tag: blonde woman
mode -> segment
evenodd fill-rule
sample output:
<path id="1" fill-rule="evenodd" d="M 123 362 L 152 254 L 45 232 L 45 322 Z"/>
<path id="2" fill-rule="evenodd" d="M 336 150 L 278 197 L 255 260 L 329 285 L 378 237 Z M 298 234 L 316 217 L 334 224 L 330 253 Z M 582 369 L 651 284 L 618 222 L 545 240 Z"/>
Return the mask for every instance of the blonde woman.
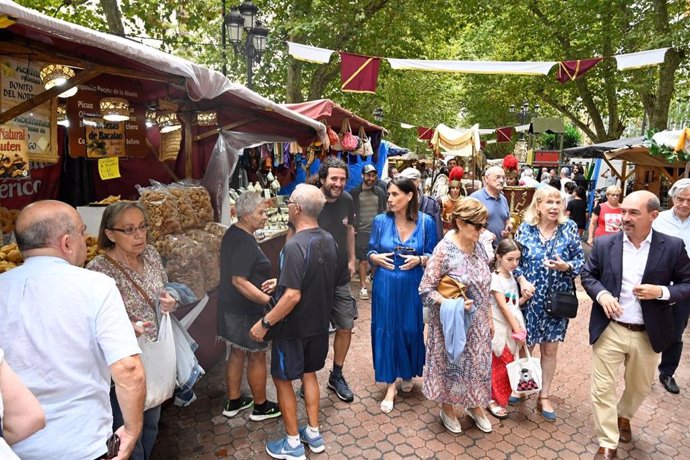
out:
<path id="1" fill-rule="evenodd" d="M 537 405 L 545 419 L 552 422 L 556 420 L 556 414 L 549 399 L 552 382 L 557 362 L 558 343 L 564 341 L 569 319 L 552 316 L 545 311 L 545 303 L 549 290 L 558 291 L 566 291 L 570 289 L 573 278 L 578 275 L 584 263 L 584 257 L 576 224 L 564 215 L 560 191 L 550 186 L 546 186 L 537 190 L 530 205 L 525 211 L 524 220 L 518 229 L 515 239 L 523 248 L 520 264 L 514 273 L 524 294 L 532 297 L 530 302 L 526 303 L 523 313 L 525 317 L 527 332 L 527 345 L 533 347 L 538 344 L 540 349 L 543 382 Z M 521 399 L 512 395 L 509 402 L 516 405 Z"/>
<path id="2" fill-rule="evenodd" d="M 588 244 L 592 246 L 594 238 L 604 235 L 619 232 L 621 228 L 621 221 L 622 217 L 620 205 L 622 192 L 620 187 L 613 185 L 606 188 L 606 202 L 599 204 L 593 209 L 588 232 Z"/>
<path id="3" fill-rule="evenodd" d="M 481 202 L 473 198 L 466 198 L 457 202 L 452 214 L 453 228 L 437 246 L 428 262 L 419 286 L 419 291 L 424 305 L 429 309 L 426 360 L 423 376 L 423 393 L 428 399 L 441 403 L 440 420 L 449 432 L 462 433 L 454 405 L 464 408 L 480 430 L 488 433 L 492 431 L 492 426 L 482 408 L 487 406 L 491 398 L 491 339 L 493 327 L 491 313 L 491 275 L 488 258 L 479 239 L 487 226 L 488 210 Z M 448 359 L 440 316 L 440 306 L 446 300 L 438 291 L 438 285 L 445 274 L 467 286 L 466 294 L 475 307 L 475 313 L 466 334 L 466 342 L 464 350 L 457 362 L 453 363 Z"/>

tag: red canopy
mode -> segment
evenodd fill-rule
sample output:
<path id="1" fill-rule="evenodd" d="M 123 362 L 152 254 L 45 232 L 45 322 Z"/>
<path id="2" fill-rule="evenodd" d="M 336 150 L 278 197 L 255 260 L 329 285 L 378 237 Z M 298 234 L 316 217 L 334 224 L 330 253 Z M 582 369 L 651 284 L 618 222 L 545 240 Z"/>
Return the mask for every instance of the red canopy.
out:
<path id="1" fill-rule="evenodd" d="M 320 99 L 301 103 L 287 104 L 281 104 L 285 107 L 296 112 L 318 121 L 326 120 L 326 124 L 330 125 L 338 133 L 344 119 L 348 118 L 352 129 L 355 134 L 358 132 L 360 126 L 364 126 L 365 132 L 369 135 L 377 132 L 381 134 L 386 130 L 382 127 L 378 126 L 355 114 L 345 109 L 333 101 L 328 99 Z"/>

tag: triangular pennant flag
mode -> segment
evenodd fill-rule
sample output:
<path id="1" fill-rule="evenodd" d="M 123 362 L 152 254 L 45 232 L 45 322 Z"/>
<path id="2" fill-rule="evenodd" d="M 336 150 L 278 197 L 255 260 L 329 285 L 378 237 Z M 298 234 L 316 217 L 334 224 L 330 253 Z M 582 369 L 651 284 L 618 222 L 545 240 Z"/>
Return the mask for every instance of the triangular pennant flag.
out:
<path id="1" fill-rule="evenodd" d="M 511 142 L 514 131 L 514 127 L 505 127 L 501 128 L 496 128 L 496 143 L 507 143 Z"/>
<path id="2" fill-rule="evenodd" d="M 362 92 L 375 93 L 377 84 L 378 75 L 381 59 L 373 57 L 359 55 L 350 53 L 340 52 L 341 64 L 341 90 L 345 92 Z"/>
<path id="3" fill-rule="evenodd" d="M 584 59 L 578 60 L 564 61 L 560 62 L 558 72 L 556 77 L 559 82 L 564 83 L 579 78 L 604 59 L 600 57 L 598 58 Z"/>

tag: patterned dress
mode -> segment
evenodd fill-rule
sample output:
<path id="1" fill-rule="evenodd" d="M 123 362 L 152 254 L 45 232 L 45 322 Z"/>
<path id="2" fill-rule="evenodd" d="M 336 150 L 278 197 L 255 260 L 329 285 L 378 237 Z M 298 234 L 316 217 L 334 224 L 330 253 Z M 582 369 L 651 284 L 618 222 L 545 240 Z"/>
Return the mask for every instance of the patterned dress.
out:
<path id="1" fill-rule="evenodd" d="M 474 252 L 470 254 L 463 251 L 447 236 L 436 247 L 420 283 L 419 289 L 424 305 L 429 308 L 429 318 L 427 340 L 426 365 L 424 370 L 423 393 L 428 399 L 448 404 L 457 404 L 466 408 L 485 407 L 491 399 L 491 341 L 489 317 L 491 313 L 490 273 L 487 256 L 481 244 L 475 244 Z M 458 363 L 454 364 L 448 361 L 440 318 L 440 304 L 444 299 L 436 290 L 440 280 L 447 274 L 467 285 L 467 296 L 474 301 L 476 311 L 468 332 L 465 349 Z"/>
<path id="2" fill-rule="evenodd" d="M 522 275 L 535 286 L 536 291 L 532 299 L 525 304 L 523 312 L 525 318 L 527 333 L 527 344 L 531 345 L 547 342 L 563 342 L 568 324 L 568 319 L 551 316 L 545 311 L 544 307 L 550 286 L 555 292 L 569 290 L 571 286 L 571 279 L 578 275 L 584 263 L 584 255 L 575 222 L 569 220 L 560 225 L 550 240 L 543 242 L 540 237 L 539 231 L 536 225 L 522 223 L 518 229 L 515 239 L 523 246 L 520 265 L 514 272 L 516 279 Z M 557 253 L 563 261 L 572 265 L 573 269 L 572 273 L 567 273 L 549 269 L 544 266 L 544 259 L 554 259 Z"/>

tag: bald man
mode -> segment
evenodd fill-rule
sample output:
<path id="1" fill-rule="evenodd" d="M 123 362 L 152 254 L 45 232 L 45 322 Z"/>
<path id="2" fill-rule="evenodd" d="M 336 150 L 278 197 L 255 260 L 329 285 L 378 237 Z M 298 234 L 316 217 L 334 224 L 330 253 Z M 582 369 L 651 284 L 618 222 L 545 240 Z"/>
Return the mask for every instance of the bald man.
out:
<path id="1" fill-rule="evenodd" d="M 513 230 L 509 223 L 510 212 L 509 207 L 506 197 L 502 193 L 505 183 L 505 171 L 500 166 L 492 166 L 485 171 L 484 178 L 484 187 L 469 196 L 477 199 L 487 207 L 489 213 L 488 224 L 488 230 L 495 235 L 493 242 L 494 247 Z"/>
<path id="2" fill-rule="evenodd" d="M 105 275 L 81 268 L 86 258 L 85 225 L 74 208 L 59 201 L 45 200 L 28 205 L 18 216 L 15 228 L 16 239 L 25 261 L 23 265 L 0 275 L 0 348 L 4 349 L 6 358 L 22 381 L 37 398 L 45 412 L 47 427 L 12 447 L 20 458 L 54 458 L 93 459 L 106 458 L 108 449 L 105 445 L 112 434 L 112 415 L 109 394 L 112 377 L 125 424 L 116 431 L 120 444 L 116 459 L 125 459 L 129 457 L 141 431 L 145 393 L 145 377 L 133 328 L 127 316 L 122 299 L 114 281 Z"/>
<path id="3" fill-rule="evenodd" d="M 621 205 L 623 232 L 603 236 L 596 239 L 589 259 L 582 272 L 582 284 L 593 301 L 589 326 L 590 340 L 593 349 L 591 392 L 594 419 L 599 447 L 594 459 L 615 459 L 619 442 L 631 442 L 632 436 L 630 421 L 650 391 L 659 358 L 659 353 L 674 341 L 674 310 L 676 303 L 690 298 L 690 262 L 683 240 L 652 230 L 652 224 L 659 214 L 660 203 L 655 195 L 647 191 L 636 191 L 626 197 Z M 621 364 L 625 367 L 624 378 L 625 388 L 620 398 L 616 400 L 616 386 Z"/>

